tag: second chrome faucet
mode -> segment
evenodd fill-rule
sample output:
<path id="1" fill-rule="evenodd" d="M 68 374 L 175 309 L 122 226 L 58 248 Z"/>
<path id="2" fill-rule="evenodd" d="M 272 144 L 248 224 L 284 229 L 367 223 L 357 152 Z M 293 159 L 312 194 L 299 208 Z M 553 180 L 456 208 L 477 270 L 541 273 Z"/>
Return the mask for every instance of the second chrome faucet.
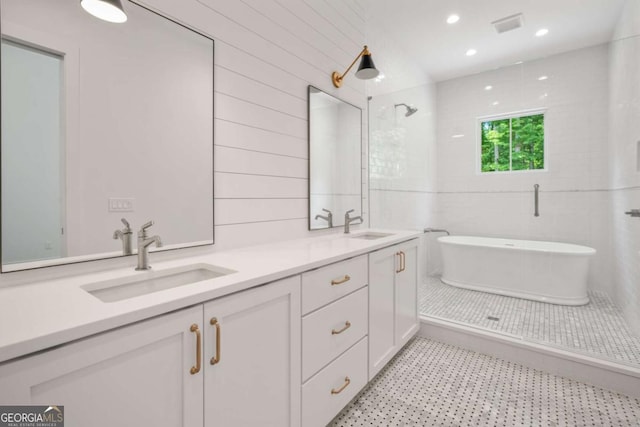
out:
<path id="1" fill-rule="evenodd" d="M 154 223 L 153 221 L 149 221 L 149 222 L 143 225 L 138 233 L 137 245 L 138 247 L 138 264 L 135 270 L 148 270 L 152 268 L 149 265 L 149 246 L 155 243 L 156 247 L 162 247 L 162 243 L 161 238 L 157 235 L 150 237 L 147 236 L 147 229 L 151 227 Z"/>
<path id="2" fill-rule="evenodd" d="M 344 233 L 346 234 L 350 233 L 350 224 L 358 220 L 360 220 L 361 221 L 357 224 L 362 224 L 363 220 L 362 216 L 353 217 L 353 218 L 350 217 L 350 213 L 354 212 L 354 208 L 345 213 L 344 226 Z"/>

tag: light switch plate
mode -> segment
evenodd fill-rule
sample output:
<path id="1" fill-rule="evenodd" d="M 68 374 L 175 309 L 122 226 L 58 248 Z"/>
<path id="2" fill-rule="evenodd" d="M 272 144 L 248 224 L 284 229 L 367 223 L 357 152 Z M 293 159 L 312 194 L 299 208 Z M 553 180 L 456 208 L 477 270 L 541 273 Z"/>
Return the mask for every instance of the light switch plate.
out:
<path id="1" fill-rule="evenodd" d="M 134 198 L 108 198 L 108 212 L 134 212 Z"/>

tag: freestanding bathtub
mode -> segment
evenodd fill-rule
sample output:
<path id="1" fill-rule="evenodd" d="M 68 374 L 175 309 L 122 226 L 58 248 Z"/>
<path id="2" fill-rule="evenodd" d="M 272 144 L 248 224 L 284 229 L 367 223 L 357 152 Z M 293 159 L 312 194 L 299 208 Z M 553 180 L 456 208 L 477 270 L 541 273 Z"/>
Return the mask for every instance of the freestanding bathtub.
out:
<path id="1" fill-rule="evenodd" d="M 596 253 L 595 249 L 578 245 L 562 243 L 463 236 L 444 236 L 438 238 L 442 254 L 443 268 L 442 281 L 447 284 L 458 287 L 545 302 L 566 305 L 583 305 L 589 302 L 587 291 L 587 280 L 590 257 Z"/>

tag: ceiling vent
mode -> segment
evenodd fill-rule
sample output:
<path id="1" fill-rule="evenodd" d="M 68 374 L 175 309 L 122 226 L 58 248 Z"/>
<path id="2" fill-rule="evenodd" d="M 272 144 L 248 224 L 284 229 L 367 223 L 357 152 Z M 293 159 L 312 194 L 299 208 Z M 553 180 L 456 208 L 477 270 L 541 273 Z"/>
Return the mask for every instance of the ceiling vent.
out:
<path id="1" fill-rule="evenodd" d="M 522 13 L 510 16 L 492 22 L 492 24 L 495 28 L 498 34 L 506 32 L 522 27 L 524 24 L 523 17 Z"/>

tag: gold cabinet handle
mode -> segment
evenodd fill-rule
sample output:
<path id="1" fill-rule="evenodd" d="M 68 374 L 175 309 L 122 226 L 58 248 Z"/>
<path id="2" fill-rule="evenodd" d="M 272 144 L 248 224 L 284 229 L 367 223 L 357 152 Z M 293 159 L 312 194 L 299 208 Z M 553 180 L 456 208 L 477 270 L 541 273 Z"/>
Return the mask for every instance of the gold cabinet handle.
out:
<path id="1" fill-rule="evenodd" d="M 350 328 L 351 324 L 349 321 L 346 321 L 344 327 L 338 330 L 332 329 L 332 335 L 340 334 Z"/>
<path id="2" fill-rule="evenodd" d="M 402 257 L 401 252 L 397 252 L 396 255 L 399 259 L 398 264 L 399 262 L 399 268 L 395 270 L 396 273 L 400 273 L 402 270 Z"/>
<path id="3" fill-rule="evenodd" d="M 346 275 L 341 279 L 337 279 L 331 280 L 331 285 L 333 286 L 342 284 L 350 280 L 352 278 L 348 275 Z"/>
<path id="4" fill-rule="evenodd" d="M 210 359 L 210 365 L 214 365 L 220 362 L 221 354 L 221 328 L 217 318 L 214 317 L 210 319 L 210 324 L 215 327 L 216 331 L 216 352 L 215 356 Z"/>
<path id="5" fill-rule="evenodd" d="M 402 251 L 400 251 L 401 259 L 401 271 L 405 271 L 406 267 L 406 254 Z"/>
<path id="6" fill-rule="evenodd" d="M 343 385 L 340 388 L 336 389 L 331 389 L 331 394 L 338 394 L 342 392 L 350 383 L 351 382 L 348 376 L 346 376 L 344 381 L 345 381 Z"/>
<path id="7" fill-rule="evenodd" d="M 197 374 L 201 369 L 201 352 L 202 354 L 201 348 L 202 344 L 201 333 L 197 324 L 192 324 L 190 328 L 190 332 L 195 332 L 196 336 L 196 365 L 191 367 L 190 371 L 191 375 Z"/>

